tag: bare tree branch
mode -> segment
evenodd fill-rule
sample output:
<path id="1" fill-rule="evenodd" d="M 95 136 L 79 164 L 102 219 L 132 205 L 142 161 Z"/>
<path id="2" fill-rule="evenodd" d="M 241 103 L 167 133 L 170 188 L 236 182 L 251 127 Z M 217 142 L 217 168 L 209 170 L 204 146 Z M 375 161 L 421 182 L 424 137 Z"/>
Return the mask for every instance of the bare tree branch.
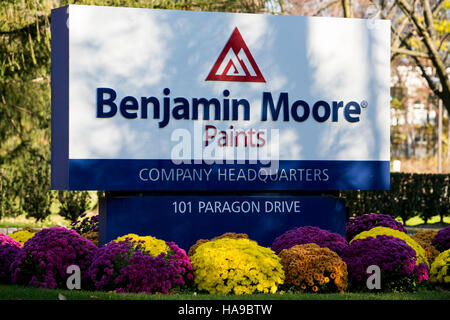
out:
<path id="1" fill-rule="evenodd" d="M 436 85 L 436 84 L 431 77 L 431 76 L 428 75 L 425 68 L 418 58 L 414 56 L 412 56 L 412 58 L 415 62 L 418 67 L 420 68 L 422 75 L 425 79 L 426 80 L 428 85 L 435 95 L 441 99 L 443 99 L 442 94 L 442 93 Z"/>
<path id="2" fill-rule="evenodd" d="M 331 7 L 334 5 L 338 4 L 341 1 L 339 0 L 333 0 L 335 1 L 331 1 L 327 3 L 325 3 L 327 4 L 317 10 L 313 15 L 316 16 L 321 14 L 322 12 Z"/>
<path id="3" fill-rule="evenodd" d="M 406 49 L 398 48 L 391 48 L 391 52 L 403 55 L 418 57 L 423 58 L 430 59 L 430 57 L 427 53 L 416 51 Z"/>
<path id="4" fill-rule="evenodd" d="M 441 9 L 445 2 L 444 0 L 439 0 L 436 4 L 434 8 L 432 10 L 432 16 L 435 16 L 440 9 Z"/>
<path id="5" fill-rule="evenodd" d="M 434 38 L 436 35 L 435 29 L 434 26 L 434 21 L 432 11 L 428 0 L 424 0 L 426 1 L 423 1 L 424 13 L 424 20 L 427 27 L 427 30 L 430 35 L 430 36 Z"/>
<path id="6" fill-rule="evenodd" d="M 436 70 L 437 75 L 441 83 L 442 91 L 437 95 L 442 99 L 447 110 L 450 112 L 450 81 L 447 73 L 447 69 L 443 61 L 440 56 L 439 52 L 436 47 L 435 42 L 432 36 L 427 27 L 422 24 L 421 19 L 415 11 L 415 6 L 411 6 L 403 0 L 396 0 L 396 1 L 400 8 L 416 28 L 418 35 L 422 37 L 422 41 L 426 48 L 429 54 L 432 63 Z M 423 5 L 424 7 L 429 6 L 429 0 L 422 0 Z M 414 58 L 418 60 L 417 57 L 412 57 Z M 430 23 L 433 24 L 433 21 Z"/>

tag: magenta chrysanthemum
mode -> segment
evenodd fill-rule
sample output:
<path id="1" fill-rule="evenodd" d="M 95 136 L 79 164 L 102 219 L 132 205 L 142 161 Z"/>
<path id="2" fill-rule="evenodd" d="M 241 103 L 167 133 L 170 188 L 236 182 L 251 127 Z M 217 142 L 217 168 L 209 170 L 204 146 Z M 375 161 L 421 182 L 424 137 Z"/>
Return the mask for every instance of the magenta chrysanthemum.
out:
<path id="1" fill-rule="evenodd" d="M 333 251 L 339 254 L 348 246 L 348 244 L 344 237 L 336 233 L 321 229 L 317 227 L 306 226 L 306 227 L 295 228 L 286 232 L 282 235 L 276 238 L 272 245 L 272 249 L 277 255 L 284 249 L 288 249 L 296 245 L 308 244 L 309 243 L 314 243 L 324 248 L 328 248 Z"/>
<path id="2" fill-rule="evenodd" d="M 352 241 L 350 245 L 344 251 L 341 257 L 347 265 L 348 274 L 350 286 L 354 288 L 361 289 L 366 288 L 366 281 L 371 274 L 367 273 L 368 266 L 379 266 L 382 279 L 382 288 L 384 291 L 395 290 L 405 291 L 410 290 L 423 280 L 428 280 L 428 269 L 426 265 L 421 263 L 416 266 L 416 253 L 404 240 L 386 235 L 379 235 L 375 237 L 369 237 Z"/>
<path id="3" fill-rule="evenodd" d="M 446 227 L 446 228 L 440 230 L 434 237 L 431 242 L 431 243 L 435 248 L 441 252 L 445 251 L 449 249 L 450 249 L 450 227 Z"/>
<path id="4" fill-rule="evenodd" d="M 346 225 L 346 238 L 349 242 L 355 236 L 363 231 L 367 231 L 375 227 L 385 227 L 401 231 L 407 234 L 408 233 L 406 229 L 401 223 L 396 221 L 391 215 L 370 213 L 359 216 L 355 218 L 350 218 Z"/>
<path id="5" fill-rule="evenodd" d="M 14 261 L 11 266 L 11 275 L 13 283 L 28 285 L 44 288 L 65 288 L 68 275 L 67 268 L 71 265 L 76 265 L 80 268 L 82 284 L 83 288 L 89 287 L 88 277 L 86 272 L 92 261 L 93 256 L 97 248 L 92 242 L 84 238 L 74 231 L 63 227 L 51 227 L 37 232 L 31 239 L 26 242 Z"/>
<path id="6" fill-rule="evenodd" d="M 11 281 L 10 271 L 10 267 L 15 258 L 21 249 L 21 244 L 10 237 L 4 234 L 0 234 L 0 283 L 10 283 Z"/>
<path id="7" fill-rule="evenodd" d="M 123 241 L 114 241 L 110 242 L 98 250 L 88 271 L 89 275 L 97 290 L 108 291 L 114 290 L 118 292 L 130 292 L 137 293 L 141 292 L 150 293 L 169 293 L 171 289 L 177 286 L 183 286 L 189 281 L 193 280 L 192 267 L 190 261 L 185 252 L 172 242 L 167 242 L 169 249 L 168 253 L 162 253 L 155 257 L 151 256 L 142 246 L 131 240 L 131 237 Z"/>

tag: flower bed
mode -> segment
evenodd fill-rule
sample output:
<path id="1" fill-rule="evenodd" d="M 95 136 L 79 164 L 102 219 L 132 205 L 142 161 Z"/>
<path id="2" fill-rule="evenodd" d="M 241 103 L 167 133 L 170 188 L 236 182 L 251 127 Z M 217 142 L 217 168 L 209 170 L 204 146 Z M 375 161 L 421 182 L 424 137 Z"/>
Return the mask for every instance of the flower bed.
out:
<path id="1" fill-rule="evenodd" d="M 69 276 L 66 272 L 69 265 L 79 265 L 82 278 L 82 289 L 136 293 L 160 293 L 167 294 L 189 290 L 223 295 L 230 294 L 274 293 L 281 290 L 293 290 L 313 293 L 359 291 L 367 290 L 366 283 L 369 275 L 367 267 L 375 265 L 380 267 L 382 291 L 412 291 L 431 277 L 429 284 L 448 288 L 450 277 L 449 267 L 450 255 L 449 249 L 441 254 L 429 243 L 446 245 L 448 229 L 438 233 L 423 232 L 411 237 L 400 230 L 371 225 L 370 229 L 355 235 L 349 243 L 340 235 L 311 226 L 295 228 L 276 238 L 271 248 L 266 248 L 249 239 L 247 234 L 227 233 L 211 239 L 200 239 L 189 249 L 189 256 L 173 242 L 167 242 L 154 237 L 129 234 L 120 237 L 99 248 L 89 239 L 95 241 L 99 234 L 93 230 L 82 236 L 73 230 L 60 227 L 43 229 L 26 240 L 33 232 L 16 232 L 15 236 L 24 242 L 23 246 L 9 236 L 0 234 L 0 283 L 14 283 L 44 288 L 65 288 Z M 95 229 L 95 222 L 88 227 L 86 222 L 81 230 Z"/>

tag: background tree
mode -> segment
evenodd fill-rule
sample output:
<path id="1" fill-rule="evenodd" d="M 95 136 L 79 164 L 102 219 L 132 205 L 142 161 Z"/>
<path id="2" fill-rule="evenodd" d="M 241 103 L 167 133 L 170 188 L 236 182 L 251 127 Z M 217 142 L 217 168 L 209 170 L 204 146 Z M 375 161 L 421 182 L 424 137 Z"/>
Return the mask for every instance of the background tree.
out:
<path id="1" fill-rule="evenodd" d="M 50 138 L 49 79 L 50 57 L 50 23 L 48 16 L 52 1 L 15 1 L 10 0 L 0 2 L 0 162 L 0 183 L 2 198 L 2 206 L 0 216 L 6 214 L 14 216 L 24 213 L 39 220 L 44 219 L 50 212 L 50 206 L 52 202 L 52 195 L 49 191 L 49 163 L 50 155 L 49 148 Z"/>
<path id="2" fill-rule="evenodd" d="M 282 7 L 287 14 L 319 16 L 334 16 L 362 18 L 376 18 L 389 19 L 391 23 L 391 60 L 406 58 L 422 70 L 422 74 L 434 94 L 442 100 L 445 107 L 450 114 L 450 81 L 448 72 L 449 66 L 449 51 L 448 42 L 450 38 L 450 0 L 325 0 L 321 1 L 313 0 L 285 0 Z M 429 73 L 428 65 L 434 69 L 436 73 Z"/>
<path id="3" fill-rule="evenodd" d="M 58 191 L 58 199 L 61 204 L 60 206 L 59 215 L 69 220 L 69 221 L 73 221 L 77 220 L 80 216 L 90 208 L 90 197 L 87 191 L 76 192 L 64 191 Z"/>
<path id="4" fill-rule="evenodd" d="M 391 19 L 391 46 L 392 60 L 406 58 L 410 60 L 421 69 L 422 75 L 427 82 L 428 86 L 438 98 L 442 100 L 446 109 L 450 114 L 450 81 L 448 73 L 449 63 L 449 50 L 448 43 L 450 36 L 450 0 L 415 0 L 411 1 L 399 0 L 388 1 L 382 0 L 371 0 L 371 3 L 375 5 L 379 10 L 381 17 L 387 19 Z M 431 66 L 434 72 L 429 72 L 427 66 Z"/>
<path id="5" fill-rule="evenodd" d="M 391 105 L 391 112 L 394 108 L 393 116 L 401 116 L 405 121 L 401 124 L 396 124 L 393 133 L 394 142 L 392 150 L 394 155 L 414 158 L 417 154 L 413 151 L 417 145 L 425 144 L 427 151 L 423 164 L 427 170 L 432 170 L 436 152 L 438 135 L 435 115 L 439 99 L 447 111 L 447 117 L 443 113 L 443 131 L 442 136 L 443 150 L 448 162 L 450 158 L 449 144 L 450 140 L 450 107 L 448 98 L 449 86 L 449 50 L 448 43 L 450 36 L 450 0 L 284 0 L 282 8 L 284 14 L 315 16 L 349 17 L 371 19 L 389 19 L 391 23 L 391 75 L 395 79 L 398 66 L 406 66 L 410 68 L 412 78 L 423 77 L 423 88 L 420 88 L 420 97 L 419 101 L 392 96 Z M 426 125 L 414 125 L 409 121 L 413 120 L 414 107 L 422 104 L 427 111 Z M 392 86 L 408 89 L 406 82 L 410 79 L 403 79 L 404 83 L 396 83 Z"/>

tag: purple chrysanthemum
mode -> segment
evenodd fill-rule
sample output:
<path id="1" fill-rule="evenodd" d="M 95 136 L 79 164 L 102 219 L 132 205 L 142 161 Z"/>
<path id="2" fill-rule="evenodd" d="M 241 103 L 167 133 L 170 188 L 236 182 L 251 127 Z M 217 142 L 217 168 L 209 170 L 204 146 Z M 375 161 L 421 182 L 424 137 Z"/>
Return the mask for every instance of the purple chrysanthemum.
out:
<path id="1" fill-rule="evenodd" d="M 71 223 L 71 228 L 81 235 L 86 233 L 93 232 L 98 232 L 99 230 L 99 215 L 95 215 L 88 217 L 87 217 L 86 213 L 85 213 L 80 216 L 80 220 L 76 220 L 72 222 Z"/>
<path id="2" fill-rule="evenodd" d="M 304 227 L 295 228 L 286 232 L 282 235 L 276 238 L 272 245 L 272 249 L 277 255 L 284 249 L 288 249 L 296 245 L 300 245 L 310 243 L 315 243 L 321 247 L 328 248 L 340 255 L 348 245 L 348 244 L 344 237 L 336 233 L 321 229 L 317 227 L 306 226 Z"/>
<path id="3" fill-rule="evenodd" d="M 346 225 L 346 239 L 349 241 L 358 234 L 364 231 L 367 231 L 375 227 L 385 227 L 404 232 L 407 234 L 408 233 L 406 229 L 401 223 L 397 221 L 390 215 L 382 214 L 369 213 L 353 218 L 349 219 Z"/>
<path id="4" fill-rule="evenodd" d="M 167 293 L 176 286 L 183 286 L 193 278 L 191 263 L 185 252 L 172 242 L 167 243 L 170 249 L 168 253 L 162 253 L 155 257 L 150 256 L 140 245 L 130 239 L 124 241 L 110 242 L 98 250 L 89 269 L 88 273 L 97 290 L 108 291 L 114 290 L 118 292 L 130 292 L 137 293 L 141 292 L 150 293 Z"/>
<path id="5" fill-rule="evenodd" d="M 434 237 L 431 242 L 431 243 L 435 248 L 441 252 L 445 251 L 449 249 L 450 249 L 450 227 L 446 227 L 446 228 L 440 230 Z"/>
<path id="6" fill-rule="evenodd" d="M 382 289 L 386 290 L 410 290 L 416 283 L 420 283 L 423 280 L 428 280 L 428 270 L 426 265 L 422 263 L 416 266 L 416 253 L 404 240 L 391 236 L 383 235 L 379 235 L 375 238 L 369 237 L 362 239 L 354 240 L 344 251 L 341 257 L 347 265 L 348 275 L 350 284 L 355 288 L 365 288 L 367 279 L 371 274 L 367 272 L 368 266 L 379 266 L 381 274 Z"/>
<path id="7" fill-rule="evenodd" d="M 0 234 L 0 283 L 11 283 L 10 267 L 15 258 L 21 249 L 21 244 L 10 237 L 4 234 Z"/>
<path id="8" fill-rule="evenodd" d="M 38 232 L 29 240 L 24 245 L 22 249 L 16 257 L 11 266 L 11 272 L 12 282 L 15 283 L 44 288 L 66 287 L 67 269 L 70 265 L 76 265 L 80 268 L 82 284 L 83 288 L 89 287 L 88 277 L 86 272 L 92 261 L 93 256 L 97 248 L 92 242 L 84 238 L 74 231 L 63 227 L 51 227 Z"/>

